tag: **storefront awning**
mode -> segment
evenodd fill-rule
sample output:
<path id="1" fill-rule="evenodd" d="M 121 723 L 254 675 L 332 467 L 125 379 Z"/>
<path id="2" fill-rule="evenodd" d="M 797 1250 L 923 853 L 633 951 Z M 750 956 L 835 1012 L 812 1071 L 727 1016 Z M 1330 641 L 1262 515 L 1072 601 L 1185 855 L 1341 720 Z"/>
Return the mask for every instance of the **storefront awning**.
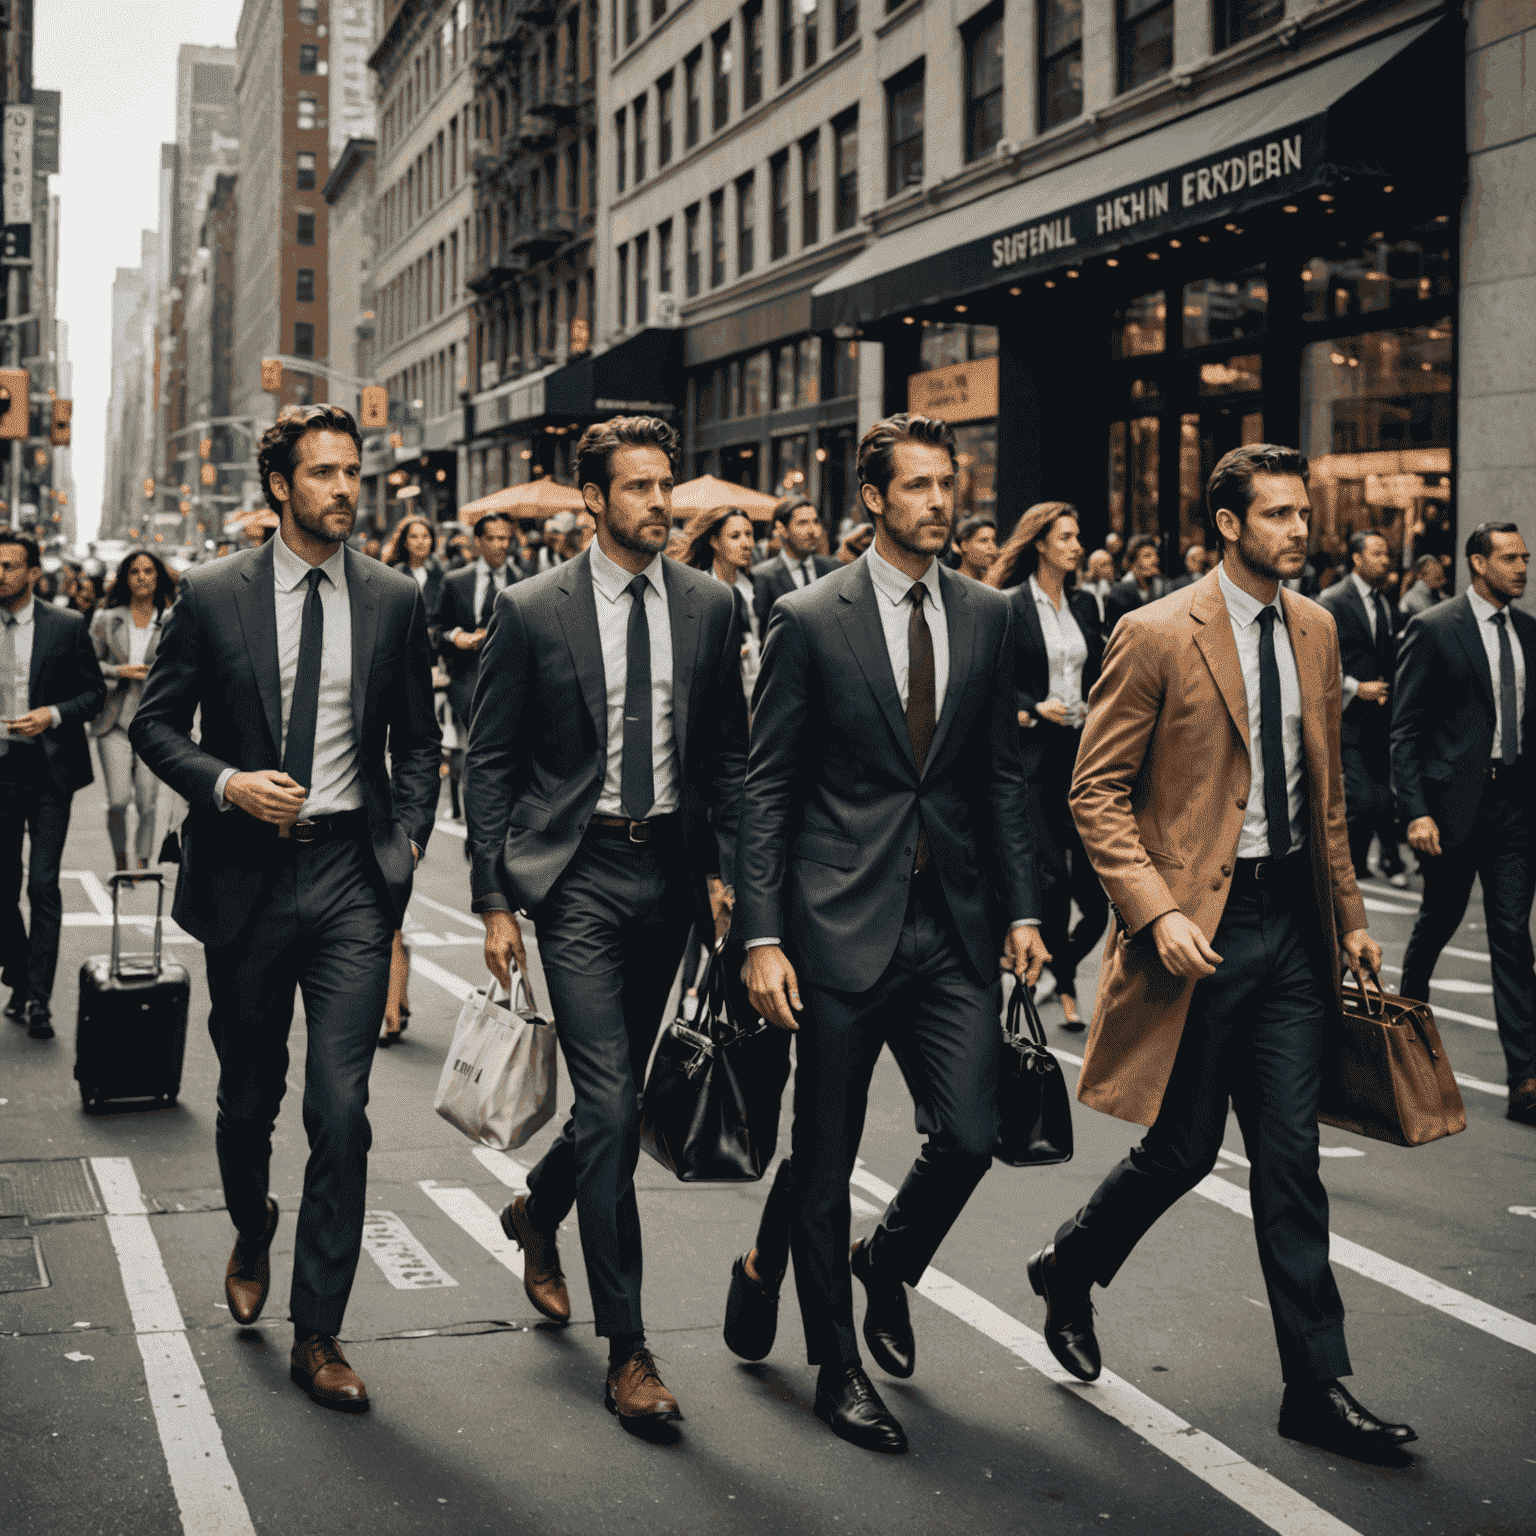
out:
<path id="1" fill-rule="evenodd" d="M 613 415 L 669 415 L 676 407 L 675 395 L 681 392 L 682 331 L 676 329 L 655 327 L 642 330 L 602 353 L 584 355 L 548 376 L 545 389 L 545 408 L 548 414 L 603 418 Z"/>
<path id="2" fill-rule="evenodd" d="M 1461 153 L 1459 70 L 1463 47 L 1458 22 L 1446 18 L 1411 27 L 1204 110 L 878 240 L 812 290 L 812 329 L 864 325 L 1234 216 L 1249 208 L 1354 178 L 1422 177 L 1425 166 Z"/>

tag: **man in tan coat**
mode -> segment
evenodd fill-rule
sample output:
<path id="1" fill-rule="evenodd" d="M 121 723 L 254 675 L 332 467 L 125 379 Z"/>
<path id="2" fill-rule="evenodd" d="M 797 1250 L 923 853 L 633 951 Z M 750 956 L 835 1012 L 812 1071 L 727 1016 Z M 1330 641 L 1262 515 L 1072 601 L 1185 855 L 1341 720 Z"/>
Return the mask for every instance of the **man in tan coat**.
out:
<path id="1" fill-rule="evenodd" d="M 1108 1285 L 1145 1231 L 1214 1167 L 1233 1103 L 1251 1162 L 1250 1198 L 1285 1382 L 1280 1433 L 1366 1459 L 1397 1456 L 1414 1431 L 1376 1420 L 1338 1384 L 1350 1372 L 1341 1300 L 1328 1262 L 1328 1201 L 1319 1176 L 1317 1105 L 1326 1030 L 1339 1011 L 1339 949 L 1357 977 L 1381 966 L 1352 870 L 1345 825 L 1340 748 L 1341 666 L 1334 620 L 1319 606 L 1279 586 L 1305 563 L 1310 511 L 1306 459 L 1294 449 L 1249 444 L 1218 462 L 1207 488 L 1207 526 L 1222 564 L 1189 587 L 1126 615 L 1115 630 L 1094 690 L 1070 796 L 1088 857 L 1117 910 L 1077 1092 L 1085 1104 L 1151 1129 L 1028 1267 L 1033 1288 L 1048 1302 L 1046 1339 L 1061 1365 L 1085 1381 L 1100 1373 L 1089 1288 Z"/>

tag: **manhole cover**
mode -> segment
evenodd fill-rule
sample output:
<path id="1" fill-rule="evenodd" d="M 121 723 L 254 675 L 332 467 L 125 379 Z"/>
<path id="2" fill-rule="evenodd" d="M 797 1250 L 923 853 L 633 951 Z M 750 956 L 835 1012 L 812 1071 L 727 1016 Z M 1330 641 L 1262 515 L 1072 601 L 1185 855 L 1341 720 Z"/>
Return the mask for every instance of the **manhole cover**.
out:
<path id="1" fill-rule="evenodd" d="M 38 1240 L 31 1236 L 0 1236 L 0 1294 L 48 1287 L 50 1283 Z"/>
<path id="2" fill-rule="evenodd" d="M 0 1163 L 0 1217 L 24 1215 L 33 1220 L 100 1214 L 104 1208 L 84 1159 L 23 1161 Z"/>

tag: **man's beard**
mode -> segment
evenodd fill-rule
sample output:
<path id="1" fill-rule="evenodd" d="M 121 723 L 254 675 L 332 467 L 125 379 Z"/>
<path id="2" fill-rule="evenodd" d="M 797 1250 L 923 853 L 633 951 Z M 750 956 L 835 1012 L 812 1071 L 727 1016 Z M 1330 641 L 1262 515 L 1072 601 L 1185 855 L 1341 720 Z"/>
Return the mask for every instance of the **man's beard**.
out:
<path id="1" fill-rule="evenodd" d="M 297 526 L 312 537 L 322 542 L 339 542 L 350 536 L 356 521 L 356 508 L 340 506 L 334 503 L 328 504 L 320 513 L 314 514 L 302 510 L 291 498 L 288 507 Z M 324 525 L 324 516 L 346 510 L 350 519 L 346 529 L 339 537 Z"/>
<path id="2" fill-rule="evenodd" d="M 1288 576 L 1277 567 L 1262 557 L 1250 544 L 1245 526 L 1238 542 L 1237 550 L 1242 562 L 1252 574 L 1263 579 L 1281 582 L 1295 577 Z M 1295 575 L 1301 574 L 1299 568 Z"/>
<path id="3" fill-rule="evenodd" d="M 653 555 L 666 546 L 666 535 L 659 544 L 645 542 L 638 533 L 632 533 L 615 525 L 611 520 L 609 526 L 609 534 L 618 545 L 635 553 Z"/>
<path id="4" fill-rule="evenodd" d="M 913 536 L 904 536 L 896 530 L 887 516 L 885 520 L 885 533 L 892 543 L 911 554 L 921 557 L 938 557 L 948 552 L 953 534 L 953 522 L 949 523 L 945 543 L 937 550 L 927 548 L 918 543 Z M 926 519 L 918 525 L 919 530 L 931 525 L 930 520 Z"/>

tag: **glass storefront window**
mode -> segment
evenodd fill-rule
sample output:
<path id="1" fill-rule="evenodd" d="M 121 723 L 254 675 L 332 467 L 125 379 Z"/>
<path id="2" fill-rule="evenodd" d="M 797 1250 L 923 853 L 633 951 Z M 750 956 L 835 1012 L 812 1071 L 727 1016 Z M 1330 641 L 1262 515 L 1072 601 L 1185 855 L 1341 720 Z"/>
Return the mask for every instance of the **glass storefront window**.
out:
<path id="1" fill-rule="evenodd" d="M 1114 327 L 1111 336 L 1111 354 L 1118 359 L 1163 352 L 1165 348 L 1166 300 L 1165 291 L 1159 290 L 1138 297 L 1116 314 Z"/>
<path id="2" fill-rule="evenodd" d="M 788 343 L 777 348 L 773 394 L 773 410 L 780 411 L 792 409 L 796 402 L 796 366 L 797 352 L 794 343 Z"/>
<path id="3" fill-rule="evenodd" d="M 832 398 L 844 398 L 858 394 L 858 343 L 854 341 L 839 341 L 834 347 Z"/>
<path id="4" fill-rule="evenodd" d="M 1377 231 L 1357 250 L 1328 257 L 1317 256 L 1306 261 L 1300 274 L 1303 289 L 1302 312 L 1304 321 L 1325 322 L 1378 312 L 1406 303 L 1449 297 L 1454 290 L 1451 246 L 1442 238 L 1424 243 L 1414 240 L 1390 241 Z"/>
<path id="5" fill-rule="evenodd" d="M 1182 312 L 1183 346 L 1190 347 L 1248 339 L 1264 332 L 1268 299 L 1268 288 L 1264 268 L 1260 266 L 1227 279 L 1203 279 L 1184 286 Z"/>
<path id="6" fill-rule="evenodd" d="M 818 403 L 820 391 L 821 367 L 821 342 L 819 337 L 812 335 L 801 339 L 798 344 L 798 376 L 795 404 L 802 406 Z"/>
<path id="7" fill-rule="evenodd" d="M 1199 367 L 1199 394 L 1206 395 L 1257 393 L 1262 389 L 1262 358 L 1258 353 L 1230 357 L 1221 361 L 1203 363 Z"/>
<path id="8" fill-rule="evenodd" d="M 722 402 L 721 419 L 727 419 L 738 417 L 742 414 L 741 403 L 741 363 L 732 361 L 727 368 L 727 392 Z"/>
<path id="9" fill-rule="evenodd" d="M 720 449 L 720 477 L 735 484 L 754 489 L 758 488 L 759 470 L 759 458 L 755 445 L 739 445 Z"/>
<path id="10" fill-rule="evenodd" d="M 742 389 L 739 415 L 749 417 L 765 413 L 769 409 L 770 389 L 770 351 L 764 350 L 750 355 L 742 365 Z"/>
<path id="11" fill-rule="evenodd" d="M 808 434 L 794 435 L 774 438 L 771 443 L 772 462 L 771 466 L 772 482 L 770 489 L 771 494 L 782 497 L 804 493 L 807 482 L 806 471 L 808 451 Z"/>
<path id="12" fill-rule="evenodd" d="M 968 361 L 969 327 L 962 325 L 930 324 L 924 321 L 919 350 L 919 371 L 925 371 Z"/>
<path id="13" fill-rule="evenodd" d="M 996 505 L 997 433 L 995 423 L 956 427 L 956 454 L 958 471 L 955 496 L 955 515 L 957 520 L 977 514 L 995 516 Z"/>
<path id="14" fill-rule="evenodd" d="M 1124 536 L 1140 532 L 1158 532 L 1160 458 L 1159 419 L 1154 416 L 1111 423 L 1109 429 L 1109 477 L 1108 496 L 1110 529 Z"/>
<path id="15" fill-rule="evenodd" d="M 851 425 L 821 430 L 816 455 L 819 462 L 820 514 L 834 547 L 842 535 L 844 522 L 858 524 L 867 521 L 858 499 L 856 476 L 856 429 Z"/>
<path id="16" fill-rule="evenodd" d="M 696 401 L 697 421 L 701 423 L 712 423 L 717 419 L 719 390 L 719 369 L 707 371 L 700 375 L 697 386 Z"/>

